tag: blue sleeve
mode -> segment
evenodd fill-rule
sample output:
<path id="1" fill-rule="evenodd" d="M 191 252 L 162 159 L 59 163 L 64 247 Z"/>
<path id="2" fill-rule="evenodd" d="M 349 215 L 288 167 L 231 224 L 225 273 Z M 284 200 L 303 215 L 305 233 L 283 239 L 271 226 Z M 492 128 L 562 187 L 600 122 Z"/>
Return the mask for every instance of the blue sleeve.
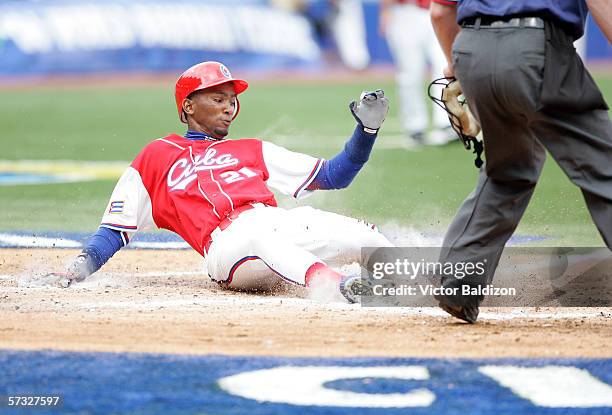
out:
<path id="1" fill-rule="evenodd" d="M 317 175 L 308 187 L 309 190 L 322 189 L 320 190 L 340 189 L 345 188 L 351 183 L 368 159 L 377 135 L 376 133 L 372 134 L 366 132 L 359 126 L 357 126 L 352 136 L 346 144 L 343 150 L 330 160 L 325 160 Z"/>
<path id="2" fill-rule="evenodd" d="M 103 227 L 99 227 L 98 232 L 91 237 L 83 251 L 88 254 L 91 259 L 91 266 L 94 269 L 87 270 L 93 273 L 100 269 L 113 255 L 129 242 L 127 233 Z"/>

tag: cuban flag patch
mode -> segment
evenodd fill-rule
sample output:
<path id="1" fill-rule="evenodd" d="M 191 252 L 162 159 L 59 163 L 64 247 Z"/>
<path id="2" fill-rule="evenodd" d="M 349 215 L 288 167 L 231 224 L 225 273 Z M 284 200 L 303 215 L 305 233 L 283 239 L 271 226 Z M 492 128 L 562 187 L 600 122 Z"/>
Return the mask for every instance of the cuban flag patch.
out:
<path id="1" fill-rule="evenodd" d="M 125 202 L 123 201 L 112 201 L 110 204 L 109 213 L 114 214 L 123 213 L 124 205 Z"/>

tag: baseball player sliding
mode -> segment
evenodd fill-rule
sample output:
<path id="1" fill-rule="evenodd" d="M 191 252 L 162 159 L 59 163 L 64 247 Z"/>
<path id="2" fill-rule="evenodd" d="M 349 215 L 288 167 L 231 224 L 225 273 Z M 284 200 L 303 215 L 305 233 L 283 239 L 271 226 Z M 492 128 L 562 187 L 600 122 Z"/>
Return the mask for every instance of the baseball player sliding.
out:
<path id="1" fill-rule="evenodd" d="M 189 127 L 185 135 L 172 134 L 152 141 L 141 151 L 120 178 L 113 192 L 97 232 L 64 273 L 55 273 L 63 287 L 84 279 L 101 268 L 114 254 L 127 244 L 134 232 L 154 228 L 167 229 L 178 234 L 206 259 L 207 272 L 213 280 L 228 288 L 251 289 L 274 285 L 274 274 L 291 283 L 309 287 L 332 280 L 349 302 L 356 302 L 363 287 L 356 276 L 342 276 L 329 266 L 359 261 L 361 246 L 388 246 L 392 245 L 375 227 L 355 219 L 307 207 L 286 210 L 279 207 L 269 187 L 298 198 L 316 190 L 346 188 L 368 159 L 375 140 L 388 111 L 388 101 L 382 90 L 362 94 L 360 101 L 350 103 L 350 109 L 358 124 L 343 150 L 331 160 L 325 160 L 290 151 L 269 142 L 253 138 L 230 140 L 225 138 L 240 109 L 238 96 L 249 87 L 246 81 L 234 78 L 222 63 L 204 62 L 190 68 L 181 75 L 176 83 L 175 95 L 179 119 Z"/>

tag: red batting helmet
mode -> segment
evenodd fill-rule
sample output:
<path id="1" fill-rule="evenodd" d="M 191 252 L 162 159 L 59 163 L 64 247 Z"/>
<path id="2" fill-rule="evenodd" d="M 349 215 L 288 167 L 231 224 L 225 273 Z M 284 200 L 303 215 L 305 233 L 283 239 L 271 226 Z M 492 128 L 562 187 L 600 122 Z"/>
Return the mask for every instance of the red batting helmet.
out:
<path id="1" fill-rule="evenodd" d="M 221 63 L 212 61 L 207 61 L 195 65 L 185 71 L 179 78 L 176 83 L 175 90 L 175 98 L 180 120 L 184 123 L 188 122 L 182 109 L 183 102 L 191 93 L 225 83 L 232 82 L 234 86 L 234 90 L 237 95 L 245 91 L 248 87 L 248 83 L 243 80 L 233 78 L 226 66 Z M 236 100 L 236 110 L 232 118 L 237 116 L 240 106 L 237 98 Z"/>

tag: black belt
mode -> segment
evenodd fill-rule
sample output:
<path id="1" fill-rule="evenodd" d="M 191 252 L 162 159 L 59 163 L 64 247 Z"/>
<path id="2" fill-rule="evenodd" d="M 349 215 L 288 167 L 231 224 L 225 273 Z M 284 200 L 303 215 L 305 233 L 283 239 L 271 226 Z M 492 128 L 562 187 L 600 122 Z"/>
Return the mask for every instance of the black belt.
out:
<path id="1" fill-rule="evenodd" d="M 477 17 L 464 20 L 461 24 L 462 27 L 473 28 L 477 29 L 484 28 L 500 28 L 523 27 L 544 29 L 545 24 L 543 19 L 539 17 L 515 17 L 511 18 L 493 17 L 485 16 L 487 17 Z"/>

